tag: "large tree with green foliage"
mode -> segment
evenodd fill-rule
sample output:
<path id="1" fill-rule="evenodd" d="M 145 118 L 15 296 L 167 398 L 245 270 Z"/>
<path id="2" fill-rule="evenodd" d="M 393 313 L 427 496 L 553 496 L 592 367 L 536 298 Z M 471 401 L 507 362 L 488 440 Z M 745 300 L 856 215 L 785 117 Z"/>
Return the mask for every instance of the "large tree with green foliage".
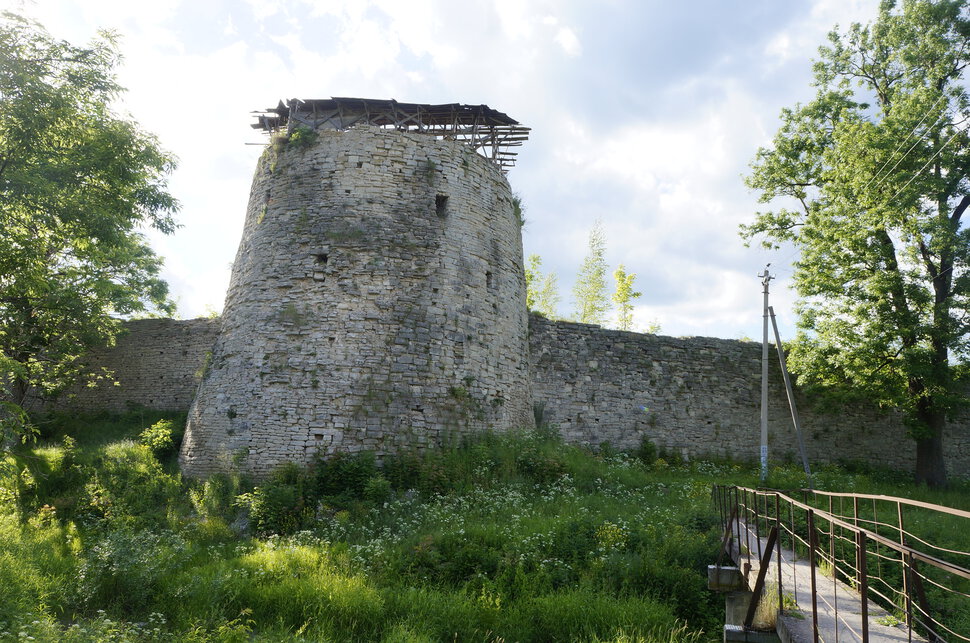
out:
<path id="1" fill-rule="evenodd" d="M 588 252 L 579 269 L 573 289 L 575 308 L 575 320 L 583 323 L 603 325 L 606 321 L 611 304 L 606 278 L 608 268 L 605 257 L 606 242 L 601 223 L 597 222 L 589 233 L 588 244 Z"/>
<path id="2" fill-rule="evenodd" d="M 789 363 L 802 384 L 851 388 L 884 406 L 901 410 L 916 444 L 916 477 L 932 485 L 944 484 L 943 431 L 948 415 L 965 401 L 965 389 L 955 377 L 968 352 L 968 232 L 962 220 L 970 203 L 970 139 L 966 132 L 969 102 L 963 74 L 970 61 L 970 26 L 966 0 L 904 0 L 900 6 L 885 0 L 871 25 L 854 24 L 844 33 L 833 32 L 814 66 L 817 93 L 813 101 L 785 110 L 773 145 L 758 152 L 748 184 L 761 192 L 762 202 L 782 201 L 779 208 L 763 213 L 741 231 L 746 238 L 762 237 L 767 245 L 792 241 L 800 250 L 793 281 L 799 295 L 800 330 Z"/>
<path id="3" fill-rule="evenodd" d="M 152 310 L 172 311 L 165 284 L 158 276 L 161 263 L 138 230 L 146 223 L 165 233 L 174 231 L 177 203 L 166 191 L 166 179 L 174 160 L 159 149 L 157 141 L 111 107 L 121 90 L 113 75 L 120 58 L 112 35 L 105 32 L 85 48 L 57 40 L 36 24 L 8 12 L 0 18 L 0 389 L 0 398 L 21 405 L 29 388 L 45 393 L 56 393 L 84 373 L 80 357 L 90 347 L 111 342 L 119 329 L 119 317 Z"/>

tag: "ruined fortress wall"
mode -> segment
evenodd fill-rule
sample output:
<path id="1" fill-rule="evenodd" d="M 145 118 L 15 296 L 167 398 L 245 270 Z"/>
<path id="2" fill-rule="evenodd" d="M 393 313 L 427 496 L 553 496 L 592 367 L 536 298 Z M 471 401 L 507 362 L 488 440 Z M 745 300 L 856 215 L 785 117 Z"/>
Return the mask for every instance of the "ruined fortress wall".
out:
<path id="1" fill-rule="evenodd" d="M 206 358 L 218 334 L 220 319 L 173 320 L 169 319 L 144 319 L 126 322 L 115 346 L 93 351 L 84 359 L 94 370 L 107 369 L 112 372 L 112 377 L 103 379 L 94 387 L 80 386 L 68 391 L 53 404 L 46 404 L 47 408 L 121 412 L 134 405 L 161 410 L 183 411 L 188 408 L 195 395 Z M 34 408 L 45 406 L 44 402 L 34 399 L 30 405 Z"/>
<path id="2" fill-rule="evenodd" d="M 634 448 L 645 436 L 661 448 L 688 458 L 710 455 L 756 461 L 759 455 L 761 343 L 700 337 L 678 338 L 616 331 L 583 324 L 549 321 L 533 315 L 530 319 L 530 346 L 534 397 L 544 408 L 548 421 L 558 424 L 564 437 L 570 442 L 594 445 L 606 441 L 619 448 Z M 911 472 L 915 464 L 915 444 L 907 435 L 898 415 L 858 405 L 823 413 L 816 410 L 803 396 L 797 395 L 797 405 L 811 462 L 863 460 Z M 798 461 L 798 450 L 776 354 L 772 351 L 769 398 L 769 453 L 773 461 L 788 457 Z M 963 415 L 950 423 L 943 441 L 949 474 L 970 477 L 970 417 Z"/>
<path id="3" fill-rule="evenodd" d="M 532 423 L 525 293 L 520 232 L 508 184 L 498 167 L 462 144 L 422 135 L 362 127 L 343 131 L 321 130 L 312 145 L 278 143 L 269 147 L 259 163 L 212 362 L 191 409 L 180 458 L 187 475 L 205 475 L 219 468 L 227 457 L 241 457 L 244 469 L 261 476 L 283 461 L 305 462 L 316 453 L 370 449 L 383 453 L 404 445 L 423 446 L 436 443 L 450 434 L 490 427 L 500 430 Z"/>
<path id="4" fill-rule="evenodd" d="M 549 421 L 558 424 L 567 441 L 597 446 L 605 440 L 620 448 L 635 448 L 644 435 L 662 448 L 686 458 L 709 455 L 753 461 L 758 458 L 761 343 L 711 338 L 678 338 L 620 332 L 582 324 L 548 321 L 535 316 L 530 317 L 531 387 L 537 401 L 542 402 Z M 152 408 L 179 410 L 188 408 L 197 389 L 197 378 L 218 331 L 219 320 L 141 320 L 128 323 L 116 347 L 93 353 L 92 361 L 115 371 L 120 385 L 78 390 L 68 406 L 85 410 L 124 410 L 131 403 Z M 831 413 L 818 413 L 800 394 L 797 398 L 812 462 L 864 459 L 907 471 L 914 469 L 915 444 L 906 435 L 898 417 L 871 409 L 850 408 Z M 771 459 L 799 458 L 775 356 L 772 352 L 769 421 Z M 963 415 L 950 424 L 944 442 L 949 474 L 970 477 L 970 419 Z"/>

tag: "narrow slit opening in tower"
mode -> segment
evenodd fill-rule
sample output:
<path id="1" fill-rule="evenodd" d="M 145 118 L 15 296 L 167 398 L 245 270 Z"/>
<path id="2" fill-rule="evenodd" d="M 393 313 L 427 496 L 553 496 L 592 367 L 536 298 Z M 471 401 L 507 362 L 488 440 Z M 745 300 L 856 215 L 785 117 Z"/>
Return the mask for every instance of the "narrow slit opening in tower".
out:
<path id="1" fill-rule="evenodd" d="M 442 194 L 437 194 L 435 198 L 435 207 L 437 216 L 441 218 L 445 218 L 448 214 L 448 204 L 449 196 Z"/>
<path id="2" fill-rule="evenodd" d="M 486 287 L 490 290 L 493 286 L 493 279 L 492 272 L 487 270 L 485 274 L 486 278 Z"/>

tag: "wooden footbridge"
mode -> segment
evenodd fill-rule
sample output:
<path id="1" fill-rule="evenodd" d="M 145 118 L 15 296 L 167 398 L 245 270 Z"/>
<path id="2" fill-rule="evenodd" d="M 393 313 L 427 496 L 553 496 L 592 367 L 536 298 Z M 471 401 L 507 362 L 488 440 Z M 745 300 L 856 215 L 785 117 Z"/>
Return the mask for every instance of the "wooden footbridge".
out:
<path id="1" fill-rule="evenodd" d="M 970 641 L 970 553 L 954 543 L 970 543 L 970 512 L 917 501 L 886 496 L 811 491 L 786 492 L 717 485 L 712 494 L 725 531 L 718 562 L 708 570 L 711 588 L 728 591 L 724 641 L 808 641 L 831 643 L 855 641 L 932 641 Z"/>

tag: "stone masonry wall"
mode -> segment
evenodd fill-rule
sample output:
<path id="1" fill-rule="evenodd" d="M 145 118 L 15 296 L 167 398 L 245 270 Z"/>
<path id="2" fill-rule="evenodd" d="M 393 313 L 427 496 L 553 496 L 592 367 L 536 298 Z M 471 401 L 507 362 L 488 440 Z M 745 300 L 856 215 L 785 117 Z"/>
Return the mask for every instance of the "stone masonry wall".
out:
<path id="1" fill-rule="evenodd" d="M 761 343 L 698 337 L 681 339 L 608 330 L 588 325 L 549 321 L 533 315 L 530 319 L 532 391 L 551 421 L 557 423 L 567 441 L 595 446 L 606 440 L 618 448 L 634 448 L 645 435 L 663 449 L 690 458 L 707 455 L 755 461 L 758 457 Z M 120 385 L 78 390 L 68 406 L 85 410 L 124 410 L 130 404 L 173 410 L 187 409 L 198 387 L 198 375 L 218 332 L 219 320 L 141 320 L 128 323 L 116 347 L 92 354 L 93 363 L 113 369 Z M 873 409 L 851 408 L 828 414 L 815 412 L 808 400 L 799 394 L 797 401 L 806 436 L 807 448 L 813 462 L 865 459 L 907 471 L 913 469 L 915 448 L 896 416 Z M 771 460 L 799 457 L 775 354 L 771 354 L 769 423 Z M 970 423 L 964 415 L 949 425 L 944 441 L 949 475 L 970 477 Z"/>
<path id="2" fill-rule="evenodd" d="M 255 174 L 246 220 L 211 365 L 191 409 L 180 460 L 187 475 L 204 476 L 222 467 L 229 457 L 241 458 L 243 468 L 260 477 L 283 461 L 307 462 L 314 454 L 369 449 L 382 453 L 407 445 L 420 447 L 437 443 L 449 435 L 489 427 L 499 430 L 532 424 L 525 294 L 520 230 L 508 184 L 498 167 L 462 144 L 422 135 L 363 127 L 343 131 L 321 130 L 312 146 L 281 143 L 268 147 Z"/>
<path id="3" fill-rule="evenodd" d="M 211 350 L 219 330 L 220 319 L 175 320 L 169 319 L 144 319 L 125 322 L 125 332 L 118 337 L 114 347 L 92 351 L 85 359 L 95 370 L 105 368 L 113 372 L 113 378 L 103 380 L 93 387 L 78 387 L 68 391 L 53 404 L 47 404 L 47 408 L 121 412 L 134 405 L 161 410 L 183 411 L 188 408 L 196 393 L 207 353 Z M 37 408 L 45 404 L 35 398 L 30 406 Z"/>
<path id="4" fill-rule="evenodd" d="M 759 455 L 761 343 L 700 337 L 678 338 L 608 330 L 595 326 L 564 322 L 551 322 L 535 315 L 530 317 L 531 367 L 535 400 L 543 405 L 548 420 L 557 424 L 567 441 L 593 445 L 606 441 L 619 448 L 635 448 L 645 435 L 660 448 L 691 458 L 707 455 L 757 461 Z M 911 472 L 915 463 L 915 444 L 907 435 L 898 415 L 863 406 L 846 407 L 831 413 L 818 413 L 806 399 L 796 392 L 796 401 L 810 462 L 864 460 Z M 776 353 L 772 350 L 769 398 L 769 457 L 774 461 L 788 456 L 798 462 L 798 449 Z M 949 423 L 944 439 L 948 473 L 955 476 L 970 477 L 970 419 L 965 415 Z"/>

